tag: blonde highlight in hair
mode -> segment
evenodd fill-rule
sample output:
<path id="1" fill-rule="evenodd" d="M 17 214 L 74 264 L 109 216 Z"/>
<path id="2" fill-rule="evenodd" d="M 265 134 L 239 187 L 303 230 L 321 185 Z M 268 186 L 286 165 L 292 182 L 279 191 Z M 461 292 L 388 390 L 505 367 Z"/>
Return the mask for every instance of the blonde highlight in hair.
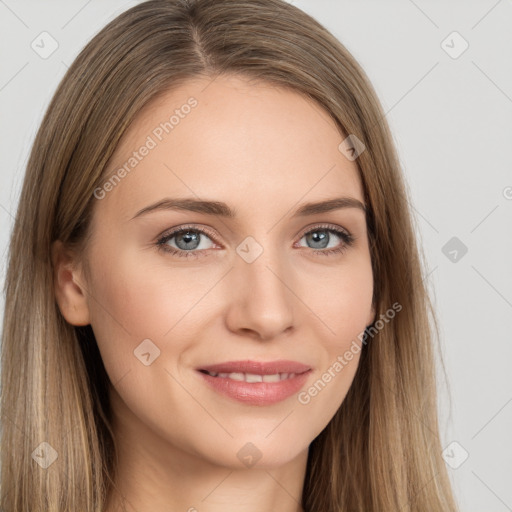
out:
<path id="1" fill-rule="evenodd" d="M 45 114 L 30 154 L 10 245 L 2 343 L 1 400 L 1 509 L 6 512 L 102 512 L 115 485 L 116 447 L 110 424 L 109 381 L 90 326 L 73 327 L 64 320 L 55 299 L 51 248 L 56 239 L 80 252 L 88 246 L 95 190 L 104 181 L 107 164 L 127 128 L 150 101 L 194 78 L 232 74 L 294 90 L 313 100 L 330 115 L 344 137 L 354 133 L 367 147 L 357 160 L 365 197 L 373 275 L 376 318 L 397 302 L 403 309 L 364 345 L 356 376 L 343 404 L 321 434 L 310 445 L 302 502 L 305 512 L 379 511 L 444 512 L 457 510 L 442 457 L 437 414 L 433 342 L 435 318 L 422 277 L 422 267 L 399 163 L 381 106 L 367 76 L 344 46 L 313 18 L 283 0 L 149 0 L 130 9 L 113 20 L 87 44 L 64 76 Z M 56 449 L 59 462 L 43 470 L 30 456 L 43 441 Z"/>

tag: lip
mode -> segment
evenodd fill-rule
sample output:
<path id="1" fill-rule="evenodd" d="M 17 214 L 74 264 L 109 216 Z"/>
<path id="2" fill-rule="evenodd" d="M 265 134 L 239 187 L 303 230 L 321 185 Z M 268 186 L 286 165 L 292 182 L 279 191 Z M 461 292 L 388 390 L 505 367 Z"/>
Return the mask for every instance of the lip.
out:
<path id="1" fill-rule="evenodd" d="M 274 404 L 283 401 L 298 392 L 303 386 L 311 371 L 311 367 L 297 362 L 285 360 L 267 362 L 249 361 L 231 361 L 197 368 L 197 372 L 206 382 L 212 388 L 219 393 L 237 401 L 250 405 L 262 406 Z M 294 377 L 275 382 L 259 382 L 251 383 L 243 381 L 238 381 L 225 377 L 216 377 L 209 375 L 205 371 L 220 373 L 250 373 L 258 375 L 270 375 L 278 373 L 295 373 Z"/>
<path id="2" fill-rule="evenodd" d="M 299 374 L 307 371 L 311 369 L 311 367 L 298 362 L 287 360 L 280 360 L 265 362 L 261 362 L 249 360 L 245 360 L 243 361 L 232 361 L 196 368 L 199 370 L 204 370 L 219 373 L 231 373 L 235 372 L 250 373 L 261 375 L 269 375 L 277 373 L 294 373 Z"/>

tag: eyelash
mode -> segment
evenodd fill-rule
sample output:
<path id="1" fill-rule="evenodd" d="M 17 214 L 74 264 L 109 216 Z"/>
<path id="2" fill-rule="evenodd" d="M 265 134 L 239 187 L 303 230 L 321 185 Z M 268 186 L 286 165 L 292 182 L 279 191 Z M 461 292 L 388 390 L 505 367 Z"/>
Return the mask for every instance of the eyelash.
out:
<path id="1" fill-rule="evenodd" d="M 196 250 L 186 251 L 167 246 L 167 242 L 177 235 L 186 232 L 198 232 L 206 236 L 214 241 L 214 236 L 207 230 L 201 227 L 189 226 L 183 226 L 162 236 L 156 242 L 158 249 L 176 256 L 185 258 L 196 257 L 204 256 L 207 250 Z M 339 254 L 343 254 L 349 247 L 353 246 L 355 239 L 356 238 L 347 231 L 343 231 L 330 225 L 318 225 L 306 231 L 301 234 L 299 240 L 311 233 L 318 231 L 326 231 L 334 234 L 342 240 L 342 244 L 340 247 L 327 249 L 311 249 L 315 255 L 324 256 Z"/>

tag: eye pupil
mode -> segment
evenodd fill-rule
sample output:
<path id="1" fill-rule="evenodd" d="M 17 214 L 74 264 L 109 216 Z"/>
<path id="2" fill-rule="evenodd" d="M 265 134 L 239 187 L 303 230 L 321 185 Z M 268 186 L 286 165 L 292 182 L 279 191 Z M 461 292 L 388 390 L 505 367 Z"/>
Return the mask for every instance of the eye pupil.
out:
<path id="1" fill-rule="evenodd" d="M 179 248 L 184 250 L 189 249 L 196 249 L 199 244 L 199 240 L 200 234 L 195 232 L 187 231 L 176 235 L 176 244 Z M 184 246 L 180 248 L 180 242 L 184 240 Z M 191 247 L 189 244 L 193 243 L 192 244 L 196 243 L 196 245 Z"/>
<path id="2" fill-rule="evenodd" d="M 325 231 L 316 230 L 305 236 L 308 238 L 315 244 L 319 243 L 321 245 L 318 247 L 312 247 L 315 248 L 324 248 L 328 245 L 329 237 L 328 233 Z"/>

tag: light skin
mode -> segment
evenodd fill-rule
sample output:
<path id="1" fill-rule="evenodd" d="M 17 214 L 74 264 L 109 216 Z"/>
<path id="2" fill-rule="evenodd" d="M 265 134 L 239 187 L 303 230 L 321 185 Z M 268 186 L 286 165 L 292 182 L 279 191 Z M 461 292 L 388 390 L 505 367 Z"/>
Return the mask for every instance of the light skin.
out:
<path id="1" fill-rule="evenodd" d="M 192 96 L 199 102 L 102 200 L 96 200 L 91 228 L 92 237 L 84 255 L 91 271 L 88 276 L 74 254 L 57 243 L 54 248 L 56 295 L 61 312 L 71 325 L 91 324 L 112 386 L 110 392 L 114 418 L 113 428 L 119 449 L 118 491 L 111 496 L 108 512 L 120 510 L 161 512 L 176 511 L 299 512 L 309 444 L 326 426 L 343 401 L 357 369 L 359 353 L 306 405 L 299 402 L 297 394 L 270 406 L 249 405 L 218 393 L 207 385 L 197 370 L 199 366 L 235 360 L 271 361 L 285 359 L 307 364 L 312 368 L 302 391 L 309 389 L 374 319 L 372 304 L 373 279 L 364 210 L 353 206 L 304 216 L 293 215 L 303 204 L 347 196 L 365 203 L 357 166 L 337 149 L 343 139 L 332 120 L 317 104 L 294 92 L 232 76 L 195 79 L 161 97 L 142 112 L 119 145 L 109 165 L 108 178 L 146 141 L 149 134 Z M 167 198 L 187 198 L 225 202 L 237 214 L 232 218 L 178 209 L 160 209 L 136 216 L 141 209 Z M 180 226 L 204 228 L 209 234 L 195 233 L 200 244 L 189 250 L 177 236 L 165 242 L 168 248 L 196 254 L 185 258 L 164 251 L 156 242 L 163 235 Z M 157 347 L 161 354 L 147 366 L 133 353 L 146 338 Z M 264 251 L 250 264 L 236 250 L 247 237 L 252 237 Z M 236 456 L 248 442 L 261 458 L 250 467 Z M 324 225 L 352 234 L 352 245 L 326 229 Z M 324 246 L 307 234 L 312 231 L 330 240 Z M 336 248 L 345 249 L 339 253 L 318 254 Z"/>

